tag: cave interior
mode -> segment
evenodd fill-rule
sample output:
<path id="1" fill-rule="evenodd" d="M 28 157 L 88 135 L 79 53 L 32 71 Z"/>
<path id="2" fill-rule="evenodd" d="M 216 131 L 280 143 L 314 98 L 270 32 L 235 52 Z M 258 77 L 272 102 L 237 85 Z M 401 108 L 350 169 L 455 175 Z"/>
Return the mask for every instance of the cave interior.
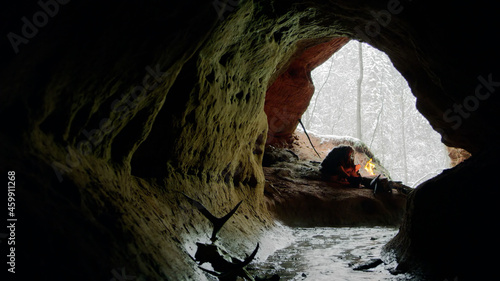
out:
<path id="1" fill-rule="evenodd" d="M 495 5 L 487 1 L 444 2 L 400 0 L 306 1 L 215 0 L 204 3 L 185 1 L 170 3 L 166 1 L 84 1 L 45 0 L 10 2 L 0 12 L 3 22 L 0 68 L 1 170 L 16 187 L 3 195 L 14 198 L 15 208 L 11 209 L 16 227 L 5 229 L 17 244 L 1 243 L 2 253 L 14 254 L 15 278 L 34 277 L 38 280 L 111 280 L 115 271 L 124 268 L 139 280 L 207 280 L 207 276 L 186 254 L 201 237 L 207 238 L 213 227 L 185 196 L 197 200 L 219 218 L 241 202 L 236 213 L 218 235 L 230 251 L 252 253 L 261 233 L 272 227 L 275 219 L 264 196 L 266 177 L 261 163 L 267 146 L 288 143 L 314 91 L 309 72 L 350 40 L 360 40 L 386 53 L 412 89 L 419 110 L 441 136 L 444 144 L 471 152 L 470 159 L 421 184 L 408 196 L 398 234 L 384 247 L 395 254 L 400 272 L 420 272 L 430 280 L 475 280 L 496 275 L 498 243 L 492 228 L 499 214 L 496 204 L 500 185 L 489 178 L 500 154 L 496 145 L 499 133 L 498 97 L 499 55 L 493 42 L 498 27 Z M 7 263 L 13 258 L 3 255 Z"/>

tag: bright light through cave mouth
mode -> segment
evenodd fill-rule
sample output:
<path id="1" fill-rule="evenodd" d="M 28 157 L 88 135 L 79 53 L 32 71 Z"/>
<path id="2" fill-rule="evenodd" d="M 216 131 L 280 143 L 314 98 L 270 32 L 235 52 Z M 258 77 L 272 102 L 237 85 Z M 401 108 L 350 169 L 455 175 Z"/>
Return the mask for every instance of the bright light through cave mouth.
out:
<path id="1" fill-rule="evenodd" d="M 450 165 L 446 147 L 441 143 L 439 134 L 433 130 L 429 123 L 417 110 L 415 106 L 416 99 L 412 94 L 407 82 L 394 67 L 386 54 L 367 44 L 352 40 L 343 47 L 324 63 L 311 72 L 315 91 L 308 108 L 302 117 L 302 121 L 310 135 L 315 135 L 324 140 L 346 136 L 357 138 L 364 142 L 388 171 L 392 179 L 413 187 L 439 173 Z M 358 104 L 358 96 L 362 97 Z"/>

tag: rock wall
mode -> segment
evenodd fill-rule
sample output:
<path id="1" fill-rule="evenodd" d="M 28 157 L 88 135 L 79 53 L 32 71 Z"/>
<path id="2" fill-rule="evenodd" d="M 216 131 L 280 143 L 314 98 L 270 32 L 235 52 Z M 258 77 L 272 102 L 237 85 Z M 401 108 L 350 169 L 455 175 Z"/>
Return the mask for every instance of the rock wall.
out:
<path id="1" fill-rule="evenodd" d="M 408 199 L 406 216 L 398 234 L 385 248 L 386 252 L 395 254 L 399 263 L 397 270 L 401 272 L 419 272 L 425 276 L 424 280 L 488 280 L 497 275 L 498 258 L 493 256 L 499 249 L 496 240 L 494 231 L 488 229 L 492 224 L 499 212 L 495 202 L 500 194 L 498 186 L 486 177 L 482 176 L 494 163 L 491 159 L 491 153 L 498 155 L 498 148 L 475 155 L 453 168 L 446 171 L 422 184 L 412 193 Z"/>
<path id="2" fill-rule="evenodd" d="M 314 87 L 311 76 L 311 71 L 324 62 L 350 40 L 346 37 L 339 37 L 326 42 L 315 45 L 306 49 L 299 49 L 299 54 L 294 55 L 295 58 L 286 71 L 277 78 L 267 90 L 264 110 L 268 118 L 268 135 L 266 145 L 282 145 L 292 143 L 292 135 L 296 128 L 302 115 L 306 110 L 314 91 Z"/>
<path id="3" fill-rule="evenodd" d="M 245 1 L 181 2 L 59 1 L 17 1 L 6 4 L 0 12 L 3 20 L 0 68 L 0 157 L 0 171 L 16 171 L 16 211 L 20 227 L 16 229 L 19 276 L 34 274 L 52 280 L 109 280 L 125 272 L 139 280 L 205 280 L 205 275 L 189 257 L 195 241 L 208 238 L 211 226 L 182 196 L 182 192 L 200 201 L 216 215 L 224 213 L 242 199 L 244 203 L 220 235 L 231 250 L 248 253 L 253 249 L 261 231 L 272 223 L 263 201 L 264 179 L 261 162 L 268 131 L 264 105 L 266 91 L 305 49 L 341 37 L 349 37 L 366 41 L 385 52 L 408 81 L 417 99 L 418 108 L 442 135 L 446 144 L 465 148 L 474 155 L 498 139 L 498 97 L 493 94 L 498 86 L 498 55 L 493 44 L 477 44 L 496 34 L 495 11 L 489 4 L 478 2 L 448 5 L 427 1 Z M 421 198 L 446 216 L 445 208 L 436 199 L 451 193 L 439 193 L 415 191 L 415 198 Z M 426 213 L 413 221 L 422 205 L 409 203 L 407 225 L 422 225 L 431 215 Z M 434 264 L 435 260 L 424 259 L 436 251 L 425 246 L 418 262 Z M 403 239 L 395 248 L 411 256 L 414 248 Z M 484 221 L 494 221 L 496 212 L 484 213 L 478 208 Z M 401 236 L 410 238 L 412 231 L 403 230 Z M 475 201 L 470 208 L 476 208 L 480 202 Z M 477 188 L 470 181 L 466 187 Z"/>
<path id="4" fill-rule="evenodd" d="M 321 23 L 315 19 L 315 11 L 302 6 L 273 7 L 270 3 L 245 1 L 238 7 L 222 4 L 185 2 L 172 4 L 153 1 L 123 3 L 118 1 L 53 4 L 46 25 L 32 28 L 32 23 L 23 23 L 24 15 L 28 19 L 44 7 L 26 1 L 12 4 L 5 16 L 10 21 L 3 31 L 12 39 L 2 52 L 1 86 L 2 156 L 1 171 L 14 170 L 18 177 L 18 215 L 24 222 L 18 230 L 19 275 L 38 274 L 53 280 L 108 280 L 123 272 L 140 280 L 205 280 L 205 275 L 190 258 L 196 241 L 207 239 L 211 230 L 210 223 L 184 199 L 182 192 L 200 201 L 216 215 L 222 215 L 240 200 L 245 201 L 219 236 L 227 249 L 239 253 L 251 253 L 263 229 L 272 224 L 263 199 L 264 177 L 261 164 L 267 132 L 264 100 L 269 81 L 273 81 L 305 41 L 320 42 L 341 35 L 331 28 L 336 22 Z M 56 260 L 60 270 L 53 270 L 49 263 Z"/>
<path id="5" fill-rule="evenodd" d="M 450 158 L 450 166 L 453 167 L 459 164 L 467 159 L 471 156 L 471 154 L 465 150 L 460 148 L 451 147 L 447 147 L 448 155 Z"/>

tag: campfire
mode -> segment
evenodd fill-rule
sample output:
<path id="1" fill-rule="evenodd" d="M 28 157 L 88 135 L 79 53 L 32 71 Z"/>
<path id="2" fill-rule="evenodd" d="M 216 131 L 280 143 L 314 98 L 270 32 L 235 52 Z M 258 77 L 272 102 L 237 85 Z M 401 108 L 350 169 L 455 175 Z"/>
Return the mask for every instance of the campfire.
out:
<path id="1" fill-rule="evenodd" d="M 357 188 L 368 188 L 374 190 L 374 194 L 383 193 L 392 193 L 393 188 L 401 191 L 406 194 L 413 189 L 409 187 L 405 186 L 400 182 L 390 181 L 385 175 L 381 174 L 376 175 L 375 170 L 376 166 L 373 162 L 373 158 L 369 159 L 364 166 L 367 176 L 361 176 L 360 171 L 361 164 L 354 164 L 354 149 L 350 146 L 338 146 L 333 149 L 322 162 L 320 170 L 326 180 L 329 181 L 337 182 Z"/>
<path id="2" fill-rule="evenodd" d="M 364 168 L 369 174 L 370 175 L 374 176 L 375 174 L 373 169 L 375 168 L 375 164 L 372 163 L 372 158 L 370 158 L 369 162 L 368 160 L 365 166 L 364 167 Z"/>

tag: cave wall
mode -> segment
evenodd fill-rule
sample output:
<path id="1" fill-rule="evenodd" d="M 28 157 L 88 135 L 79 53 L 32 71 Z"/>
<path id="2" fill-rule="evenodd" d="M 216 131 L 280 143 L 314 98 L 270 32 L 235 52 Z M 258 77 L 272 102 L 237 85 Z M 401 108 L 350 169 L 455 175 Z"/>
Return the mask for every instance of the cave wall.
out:
<path id="1" fill-rule="evenodd" d="M 465 148 L 473 154 L 485 149 L 498 138 L 497 95 L 498 55 L 493 44 L 476 44 L 495 34 L 493 8 L 478 2 L 468 5 L 454 3 L 453 7 L 428 1 L 311 1 L 307 2 L 273 1 L 182 2 L 54 1 L 46 17 L 37 17 L 35 27 L 27 26 L 35 14 L 49 8 L 30 1 L 18 1 L 7 4 L 0 12 L 6 23 L 1 27 L 3 38 L 0 65 L 1 172 L 16 170 L 18 215 L 25 222 L 17 229 L 20 275 L 34 273 L 52 280 L 110 280 L 122 268 L 139 280 L 205 280 L 204 274 L 189 257 L 197 240 L 207 238 L 211 228 L 208 222 L 183 199 L 182 192 L 200 201 L 217 215 L 225 213 L 240 200 L 244 202 L 229 225 L 220 233 L 221 239 L 234 251 L 248 253 L 255 246 L 260 232 L 272 223 L 263 202 L 264 177 L 260 166 L 267 134 L 267 118 L 263 111 L 266 91 L 304 50 L 339 37 L 361 39 L 386 52 L 410 84 L 419 109 L 449 145 Z M 415 250 L 411 228 L 396 247 L 411 256 Z M 447 193 L 432 192 L 421 192 L 423 199 L 440 211 L 439 198 L 447 198 Z M 407 224 L 412 225 L 414 209 L 408 209 Z M 495 213 L 484 214 L 484 221 L 494 220 Z M 58 260 L 58 271 L 52 270 L 51 263 Z M 474 183 L 465 181 L 464 187 L 475 187 Z M 478 199 L 469 204 L 477 207 Z"/>
<path id="2" fill-rule="evenodd" d="M 487 280 L 494 279 L 497 273 L 498 258 L 494 256 L 500 248 L 496 242 L 495 232 L 488 229 L 495 224 L 499 212 L 496 201 L 500 194 L 497 184 L 491 182 L 490 178 L 480 176 L 492 166 L 491 155 L 498 155 L 498 148 L 493 148 L 474 155 L 460 164 L 421 184 L 408 198 L 406 216 L 398 234 L 385 247 L 385 252 L 396 257 L 399 263 L 396 271 L 403 272 L 419 272 L 424 280 Z"/>
<path id="3" fill-rule="evenodd" d="M 209 201 L 205 194 L 225 183 L 205 181 L 192 175 L 165 171 L 170 176 L 155 180 L 138 178 L 131 174 L 131 158 L 148 133 L 182 67 L 198 50 L 218 21 L 217 13 L 209 13 L 213 8 L 209 3 L 192 7 L 187 2 L 172 4 L 160 2 L 142 3 L 112 1 L 105 3 L 96 1 L 59 3 L 56 14 L 26 43 L 20 44 L 17 54 L 9 44 L 7 50 L 2 49 L 3 56 L 1 77 L 2 93 L 2 160 L 2 171 L 15 170 L 17 175 L 17 207 L 20 224 L 17 230 L 18 244 L 17 277 L 21 278 L 51 280 L 110 280 L 125 271 L 128 276 L 135 276 L 140 280 L 159 280 L 172 278 L 204 280 L 204 276 L 190 263 L 183 244 L 189 246 L 209 232 L 211 226 L 181 197 L 180 190 L 195 197 L 217 213 L 217 207 L 222 212 L 241 199 L 226 193 L 224 199 Z M 13 32 L 21 36 L 28 35 L 20 19 L 24 16 L 32 20 L 32 15 L 45 9 L 34 2 L 17 2 L 6 17 L 11 19 L 11 24 L 5 32 Z M 258 200 L 248 200 L 241 210 L 258 210 Z M 189 10 L 193 18 L 188 18 L 176 12 Z M 250 225 L 242 215 L 234 221 Z"/>
<path id="4" fill-rule="evenodd" d="M 58 4 L 58 11 L 29 41 L 5 47 L 1 75 L 2 159 L 2 171 L 15 170 L 18 176 L 19 216 L 26 222 L 18 230 L 20 264 L 30 265 L 30 270 L 19 266 L 20 276 L 36 273 L 53 280 L 108 280 L 121 271 L 142 280 L 205 280 L 205 275 L 189 257 L 194 251 L 196 241 L 206 241 L 211 231 L 210 223 L 184 199 L 182 192 L 200 201 L 216 215 L 223 215 L 240 200 L 244 202 L 219 237 L 226 248 L 242 255 L 253 250 L 263 229 L 273 224 L 263 201 L 264 179 L 261 164 L 267 132 L 267 119 L 263 110 L 265 94 L 269 81 L 273 81 L 305 41 L 323 42 L 337 35 L 333 19 L 317 20 L 314 16 L 316 11 L 300 5 L 276 10 L 268 3 L 243 2 L 239 8 L 186 2 L 170 4 L 153 1 L 137 3 L 95 2 Z M 29 35 L 30 27 L 23 28 L 22 16 L 31 15 L 44 8 L 19 1 L 5 16 L 11 21 L 3 30 L 6 34 Z M 52 270 L 49 263 L 57 259 L 59 271 Z"/>
<path id="5" fill-rule="evenodd" d="M 311 76 L 311 71 L 315 68 L 323 63 L 350 40 L 348 37 L 338 37 L 326 42 L 318 44 L 308 48 L 301 48 L 291 59 L 292 61 L 284 73 L 281 74 L 268 88 L 266 94 L 264 110 L 268 118 L 268 133 L 266 145 L 272 145 L 276 146 L 289 145 L 292 141 L 292 135 L 296 128 L 302 115 L 306 110 L 315 90 Z"/>

